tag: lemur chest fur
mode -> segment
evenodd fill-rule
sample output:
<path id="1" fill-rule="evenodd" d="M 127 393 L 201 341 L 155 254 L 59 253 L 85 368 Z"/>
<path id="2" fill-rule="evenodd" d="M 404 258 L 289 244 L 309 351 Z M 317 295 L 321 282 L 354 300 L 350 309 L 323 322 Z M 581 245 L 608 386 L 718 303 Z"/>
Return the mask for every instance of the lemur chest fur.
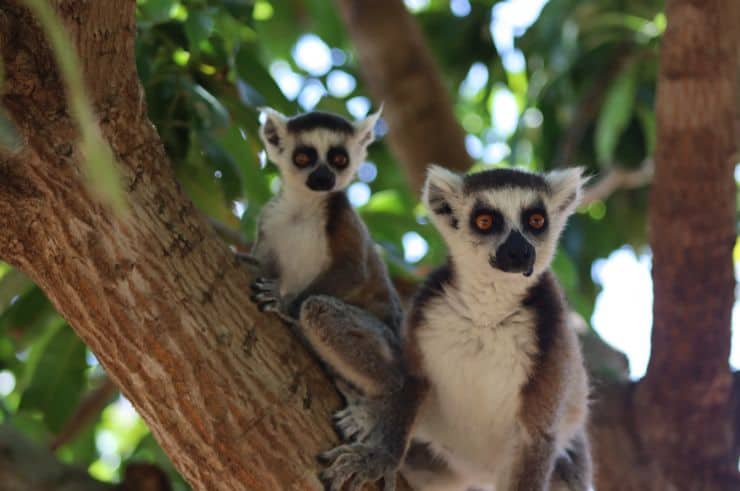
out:
<path id="1" fill-rule="evenodd" d="M 424 327 L 418 331 L 418 340 L 431 388 L 429 396 L 421 412 L 416 437 L 429 442 L 454 466 L 458 463 L 465 466 L 467 472 L 487 474 L 510 453 L 506 450 L 518 442 L 519 430 L 516 418 L 520 408 L 520 392 L 531 372 L 536 345 L 532 314 L 527 310 L 519 309 L 503 314 L 483 315 L 480 309 L 467 310 L 457 309 L 449 298 L 442 297 L 430 303 Z"/>
<path id="2" fill-rule="evenodd" d="M 291 202 L 279 196 L 271 205 L 262 222 L 262 229 L 270 231 L 264 238 L 275 257 L 279 268 L 281 295 L 291 295 L 303 291 L 311 282 L 329 267 L 331 260 L 329 241 L 326 232 L 327 214 L 323 200 L 312 203 Z"/>

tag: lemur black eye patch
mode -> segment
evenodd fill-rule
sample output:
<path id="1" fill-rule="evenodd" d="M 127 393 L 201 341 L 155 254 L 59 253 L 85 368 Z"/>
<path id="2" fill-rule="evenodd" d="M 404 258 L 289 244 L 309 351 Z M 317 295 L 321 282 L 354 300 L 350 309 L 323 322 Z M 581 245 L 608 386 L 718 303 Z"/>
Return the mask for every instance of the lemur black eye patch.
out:
<path id="1" fill-rule="evenodd" d="M 333 167 L 340 169 L 346 168 L 349 164 L 349 156 L 347 150 L 342 146 L 333 146 L 328 150 L 327 155 L 327 162 Z"/>
<path id="2" fill-rule="evenodd" d="M 299 168 L 303 168 L 311 166 L 317 161 L 318 154 L 315 148 L 311 146 L 305 145 L 300 145 L 295 148 L 292 159 L 294 164 Z"/>

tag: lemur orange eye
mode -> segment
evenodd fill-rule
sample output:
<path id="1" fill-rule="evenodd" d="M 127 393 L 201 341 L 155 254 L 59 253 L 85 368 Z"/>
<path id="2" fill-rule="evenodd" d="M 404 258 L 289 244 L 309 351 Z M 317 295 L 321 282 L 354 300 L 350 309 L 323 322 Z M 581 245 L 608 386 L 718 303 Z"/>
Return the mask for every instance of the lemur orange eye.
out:
<path id="1" fill-rule="evenodd" d="M 311 164 L 312 159 L 311 158 L 307 153 L 303 152 L 299 152 L 295 154 L 294 158 L 294 162 L 296 166 L 301 167 L 305 167 Z"/>
<path id="2" fill-rule="evenodd" d="M 493 226 L 494 220 L 493 215 L 487 212 L 480 214 L 476 216 L 474 221 L 477 229 L 481 231 L 486 231 L 490 230 Z"/>
<path id="3" fill-rule="evenodd" d="M 331 164 L 335 167 L 339 167 L 340 169 L 343 167 L 347 167 L 347 164 L 349 164 L 349 160 L 346 155 L 339 153 L 332 155 L 331 160 Z"/>
<path id="4" fill-rule="evenodd" d="M 545 224 L 545 218 L 543 214 L 539 213 L 534 213 L 529 216 L 528 220 L 528 224 L 532 229 L 538 230 L 542 228 Z"/>

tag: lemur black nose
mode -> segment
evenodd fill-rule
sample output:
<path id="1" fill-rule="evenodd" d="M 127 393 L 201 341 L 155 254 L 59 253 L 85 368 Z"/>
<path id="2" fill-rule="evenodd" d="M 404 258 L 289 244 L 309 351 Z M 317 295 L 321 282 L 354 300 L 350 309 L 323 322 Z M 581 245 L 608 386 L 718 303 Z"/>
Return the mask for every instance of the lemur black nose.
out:
<path id="1" fill-rule="evenodd" d="M 312 190 L 317 191 L 327 191 L 332 189 L 335 184 L 335 175 L 327 166 L 323 164 L 310 173 L 305 184 Z"/>
<path id="2" fill-rule="evenodd" d="M 505 272 L 523 272 L 527 277 L 532 273 L 535 257 L 535 248 L 517 231 L 512 231 L 504 243 L 499 246 L 496 252 L 495 265 L 499 269 Z"/>

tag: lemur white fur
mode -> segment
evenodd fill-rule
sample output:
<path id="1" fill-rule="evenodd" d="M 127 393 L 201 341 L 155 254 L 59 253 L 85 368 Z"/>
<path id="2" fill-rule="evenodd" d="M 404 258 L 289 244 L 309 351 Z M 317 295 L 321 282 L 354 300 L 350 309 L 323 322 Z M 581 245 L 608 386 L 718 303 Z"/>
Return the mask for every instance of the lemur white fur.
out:
<path id="1" fill-rule="evenodd" d="M 587 491 L 591 482 L 591 463 L 586 432 L 588 383 L 575 333 L 567 327 L 565 303 L 549 267 L 566 220 L 576 209 L 584 180 L 581 168 L 558 171 L 543 175 L 500 169 L 462 176 L 434 166 L 429 169 L 423 200 L 449 248 L 449 263 L 430 275 L 417 293 L 405 318 L 402 338 L 404 385 L 386 405 L 394 418 L 367 446 L 338 448 L 329 453 L 331 490 L 339 490 L 348 477 L 384 456 L 384 467 L 402 466 L 402 472 L 414 489 L 428 491 L 458 491 L 485 489 L 499 491 Z M 392 455 L 384 455 L 384 444 L 393 443 Z M 482 214 L 487 228 L 483 233 L 477 223 Z M 350 354 L 334 353 L 339 359 Z"/>
<path id="2" fill-rule="evenodd" d="M 356 133 L 351 135 L 328 128 L 316 127 L 310 130 L 297 133 L 287 131 L 287 117 L 267 107 L 264 111 L 266 119 L 260 133 L 268 158 L 280 170 L 281 190 L 278 196 L 267 204 L 260 215 L 258 243 L 258 250 L 270 250 L 280 270 L 280 293 L 284 296 L 294 295 L 301 291 L 315 278 L 330 265 L 330 254 L 326 226 L 326 200 L 329 193 L 343 190 L 350 184 L 358 167 L 366 158 L 368 145 L 374 140 L 374 127 L 380 115 L 380 111 L 353 125 Z M 336 174 L 336 182 L 332 188 L 323 192 L 317 192 L 306 187 L 306 169 L 297 168 L 291 161 L 293 150 L 300 144 L 309 145 L 316 149 L 318 155 L 324 156 L 331 146 L 344 146 L 349 154 L 349 166 Z M 265 129 L 271 129 L 280 141 L 278 145 L 271 144 Z"/>
<path id="3" fill-rule="evenodd" d="M 338 431 L 348 445 L 337 450 L 383 447 L 379 457 L 365 463 L 352 472 L 350 487 L 384 477 L 389 491 L 393 489 L 398 460 L 406 448 L 396 446 L 397 439 L 386 438 L 386 424 L 397 420 L 396 415 L 387 406 L 387 401 L 394 401 L 403 384 L 399 339 L 402 314 L 398 296 L 366 227 L 349 203 L 344 192 L 366 155 L 367 147 L 374 139 L 374 127 L 380 112 L 354 124 L 334 114 L 314 112 L 290 118 L 267 108 L 260 132 L 269 160 L 279 168 L 282 182 L 281 191 L 263 208 L 258 221 L 258 235 L 249 262 L 259 264 L 259 276 L 252 286 L 252 299 L 262 310 L 277 314 L 293 328 L 332 373 L 349 406 L 333 418 Z"/>
<path id="4" fill-rule="evenodd" d="M 526 178 L 512 185 L 496 183 L 496 176 L 491 174 L 491 189 L 482 184 L 467 192 L 463 177 L 436 166 L 431 167 L 423 198 L 448 246 L 453 278 L 438 284 L 440 291 L 425 302 L 421 319 L 407 342 L 416 343 L 412 351 L 418 353 L 419 370 L 429 383 L 429 392 L 418 414 L 411 438 L 427 443 L 430 452 L 447 463 L 448 473 L 437 476 L 406 466 L 403 471 L 417 489 L 464 490 L 472 486 L 495 486 L 496 491 L 523 490 L 516 474 L 523 449 L 542 436 L 522 422 L 522 413 L 537 412 L 537 400 L 524 401 L 522 392 L 534 375 L 542 347 L 537 334 L 537 311 L 522 305 L 549 268 L 562 229 L 578 203 L 583 180 L 581 168 L 555 172 L 545 175 L 541 185 L 530 187 Z M 566 458 L 570 443 L 584 431 L 587 409 L 587 383 L 575 334 L 564 328 L 564 317 L 557 333 L 563 358 L 552 365 L 561 370 L 559 386 L 546 389 L 563 393 L 542 395 L 560 398 L 551 422 L 545 422 L 547 436 L 552 438 L 554 458 Z M 491 257 L 512 232 L 520 232 L 534 247 L 536 254 L 531 275 L 501 271 L 489 265 Z M 482 204 L 501 213 L 504 219 L 501 231 L 492 236 L 480 236 L 470 230 L 469 216 Z M 543 207 L 547 215 L 547 231 L 541 235 L 530 234 L 522 225 L 523 209 Z M 528 481 L 537 485 L 536 491 L 549 489 L 549 474 L 546 482 Z M 544 458 L 540 465 L 556 465 Z M 556 479 L 554 485 L 569 489 Z"/>

